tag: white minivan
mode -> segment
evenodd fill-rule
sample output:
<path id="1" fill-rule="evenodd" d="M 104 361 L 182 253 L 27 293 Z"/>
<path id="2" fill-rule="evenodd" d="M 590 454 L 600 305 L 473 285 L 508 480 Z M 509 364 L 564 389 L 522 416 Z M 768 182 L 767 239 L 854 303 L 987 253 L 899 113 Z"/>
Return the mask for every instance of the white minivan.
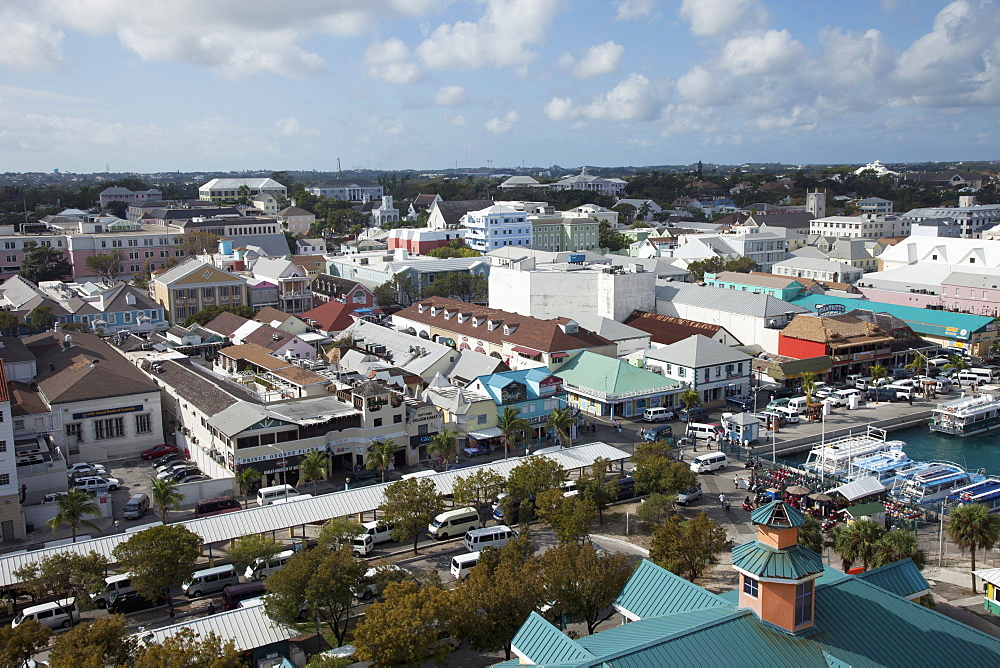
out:
<path id="1" fill-rule="evenodd" d="M 220 593 L 226 586 L 239 584 L 239 577 L 233 565 L 229 564 L 194 572 L 189 580 L 181 585 L 182 591 L 191 599 L 205 595 Z"/>
<path id="2" fill-rule="evenodd" d="M 262 581 L 282 568 L 295 554 L 295 550 L 285 550 L 266 560 L 259 558 L 254 560 L 246 569 L 244 576 L 247 580 L 253 581 L 258 580 Z"/>
<path id="3" fill-rule="evenodd" d="M 711 438 L 716 440 L 720 440 L 725 437 L 725 431 L 719 424 L 711 423 L 691 423 L 687 425 L 686 433 L 690 438 L 701 439 L 707 439 Z"/>
<path id="4" fill-rule="evenodd" d="M 654 422 L 673 420 L 675 416 L 673 409 L 662 407 L 644 409 L 643 420 L 649 422 Z"/>
<path id="5" fill-rule="evenodd" d="M 504 547 L 512 539 L 518 535 L 516 531 L 505 525 L 499 525 L 490 527 L 475 529 L 468 532 L 465 537 L 465 547 L 470 552 L 478 552 L 486 547 L 490 547 L 498 549 Z"/>
<path id="6" fill-rule="evenodd" d="M 393 525 L 388 525 L 375 521 L 373 522 L 366 522 L 362 524 L 366 534 L 371 536 L 375 544 L 392 541 L 391 533 L 393 529 Z"/>
<path id="7" fill-rule="evenodd" d="M 456 555 L 452 560 L 450 570 L 456 580 L 461 580 L 468 576 L 473 568 L 477 565 L 480 557 L 480 552 L 473 552 L 468 554 Z"/>
<path id="8" fill-rule="evenodd" d="M 465 507 L 444 512 L 436 516 L 427 529 L 433 539 L 445 539 L 460 536 L 471 530 L 482 527 L 478 513 L 475 508 Z"/>
<path id="9" fill-rule="evenodd" d="M 728 459 L 725 453 L 716 452 L 712 452 L 695 457 L 690 464 L 690 469 L 696 473 L 705 473 L 723 469 L 728 466 Z"/>
<path id="10" fill-rule="evenodd" d="M 130 582 L 130 576 L 126 574 L 114 575 L 105 578 L 105 588 L 99 593 L 90 595 L 96 607 L 103 609 L 107 607 L 112 597 L 129 592 L 133 591 Z"/>
<path id="11" fill-rule="evenodd" d="M 275 500 L 288 498 L 289 499 L 300 495 L 296 488 L 286 484 L 269 487 L 265 487 L 258 490 L 256 499 L 260 507 L 271 505 Z"/>
<path id="12" fill-rule="evenodd" d="M 71 624 L 70 614 L 76 610 L 74 597 L 57 602 L 50 602 L 28 607 L 15 616 L 11 623 L 11 627 L 15 628 L 28 619 L 33 619 L 41 625 L 51 628 L 68 628 Z"/>

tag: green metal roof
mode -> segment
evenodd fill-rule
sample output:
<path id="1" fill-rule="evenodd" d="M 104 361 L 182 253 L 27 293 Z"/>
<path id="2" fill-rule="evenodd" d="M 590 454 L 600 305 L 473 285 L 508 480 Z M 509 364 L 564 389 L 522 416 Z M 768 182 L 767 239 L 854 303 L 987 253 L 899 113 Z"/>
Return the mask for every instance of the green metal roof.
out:
<path id="1" fill-rule="evenodd" d="M 869 571 L 859 574 L 858 578 L 904 598 L 910 598 L 929 591 L 929 584 L 911 559 L 903 559 Z"/>
<path id="2" fill-rule="evenodd" d="M 759 524 L 775 528 L 789 528 L 801 526 L 805 523 L 805 517 L 801 512 L 781 501 L 773 501 L 754 510 L 751 514 L 751 521 L 755 524 Z"/>
<path id="3" fill-rule="evenodd" d="M 882 503 L 876 502 L 873 502 L 864 504 L 854 505 L 847 508 L 847 512 L 853 517 L 857 518 L 859 517 L 872 515 L 885 512 L 885 507 Z"/>
<path id="4" fill-rule="evenodd" d="M 575 642 L 536 612 L 532 612 L 525 623 L 520 627 L 511 644 L 538 664 L 560 663 L 568 661 L 581 662 L 593 659 L 594 655 Z"/>
<path id="5" fill-rule="evenodd" d="M 645 559 L 639 565 L 615 601 L 615 606 L 641 619 L 656 617 L 703 608 L 724 606 L 728 604 L 717 596 L 679 576 Z"/>
<path id="6" fill-rule="evenodd" d="M 841 298 L 811 294 L 788 300 L 793 304 L 815 311 L 821 306 L 834 303 L 844 305 L 848 312 L 854 309 L 866 309 L 890 314 L 906 322 L 915 333 L 950 337 L 967 340 L 969 332 L 985 331 L 986 327 L 992 322 L 993 317 L 944 311 L 876 302 L 862 299 Z M 960 336 L 960 330 L 966 330 L 967 336 Z"/>
<path id="7" fill-rule="evenodd" d="M 734 567 L 761 577 L 797 580 L 824 571 L 821 555 L 797 545 L 783 550 L 776 550 L 757 541 L 751 542 L 735 547 L 732 552 Z"/>
<path id="8" fill-rule="evenodd" d="M 680 389 L 680 382 L 631 365 L 617 359 L 597 354 L 590 351 L 582 351 L 553 372 L 567 383 L 583 389 L 596 391 L 607 395 L 616 396 L 632 393 L 636 395 L 644 393 L 649 394 L 664 393 Z"/>

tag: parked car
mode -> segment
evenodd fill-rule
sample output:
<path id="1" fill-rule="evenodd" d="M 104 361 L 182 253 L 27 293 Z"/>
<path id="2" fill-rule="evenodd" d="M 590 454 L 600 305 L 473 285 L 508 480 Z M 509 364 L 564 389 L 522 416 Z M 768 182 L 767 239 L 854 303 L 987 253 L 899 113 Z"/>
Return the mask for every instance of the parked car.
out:
<path id="1" fill-rule="evenodd" d="M 157 467 L 157 478 L 162 479 L 168 478 L 175 471 L 183 469 L 196 467 L 196 465 L 193 461 L 183 460 L 184 461 L 177 462 L 162 466 Z"/>
<path id="2" fill-rule="evenodd" d="M 72 484 L 74 487 L 83 489 L 87 491 L 96 491 L 101 489 L 105 489 L 109 492 L 115 491 L 119 488 L 121 483 L 118 479 L 111 477 L 104 478 L 97 476 L 84 476 L 86 477 L 74 478 Z"/>
<path id="3" fill-rule="evenodd" d="M 159 458 L 158 466 L 164 466 L 172 463 L 176 463 L 188 459 L 185 455 L 179 451 L 171 453 Z"/>
<path id="4" fill-rule="evenodd" d="M 676 495 L 676 504 L 686 506 L 699 499 L 702 497 L 702 489 L 700 484 L 696 484 L 687 490 Z"/>
<path id="5" fill-rule="evenodd" d="M 80 462 L 72 465 L 67 468 L 67 477 L 71 478 L 92 475 L 102 475 L 106 473 L 106 470 L 104 466 L 100 464 L 92 464 L 85 462 Z"/>
<path id="6" fill-rule="evenodd" d="M 787 421 L 786 417 L 782 414 L 775 411 L 763 411 L 756 415 L 757 419 L 766 427 L 770 427 L 774 420 L 778 420 L 778 427 L 784 427 Z"/>
<path id="7" fill-rule="evenodd" d="M 204 481 L 211 480 L 211 477 L 199 471 L 199 472 L 184 476 L 180 476 L 175 478 L 177 482 L 182 484 L 186 483 Z"/>
<path id="8" fill-rule="evenodd" d="M 45 495 L 40 503 L 44 504 L 50 504 L 57 503 L 59 499 L 66 494 L 62 492 L 53 492 Z"/>
<path id="9" fill-rule="evenodd" d="M 770 390 L 770 396 L 772 400 L 784 398 L 790 398 L 801 394 L 801 390 L 796 388 L 782 387 L 778 387 Z"/>
<path id="10" fill-rule="evenodd" d="M 707 420 L 709 416 L 708 412 L 705 408 L 698 406 L 689 409 L 685 408 L 681 408 L 678 413 L 678 418 L 683 421 L 698 422 Z"/>
<path id="11" fill-rule="evenodd" d="M 751 412 L 755 410 L 755 400 L 753 395 L 736 395 L 738 396 L 727 397 L 725 402 L 728 407 L 731 407 L 744 412 Z"/>
<path id="12" fill-rule="evenodd" d="M 158 597 L 154 602 L 140 596 L 137 591 L 125 591 L 127 592 L 113 594 L 109 600 L 107 609 L 110 614 L 127 614 L 135 612 L 159 607 L 167 603 L 166 596 L 162 595 Z"/>
<path id="13" fill-rule="evenodd" d="M 863 397 L 861 390 L 854 388 L 846 388 L 848 389 L 837 390 L 831 393 L 826 399 L 834 406 L 848 406 L 850 402 L 850 397 L 853 396 Z"/>
<path id="14" fill-rule="evenodd" d="M 182 479 L 191 477 L 202 474 L 202 471 L 196 467 L 190 467 L 172 471 L 168 479 L 171 479 L 177 482 L 181 482 Z"/>
<path id="15" fill-rule="evenodd" d="M 175 446 L 163 444 L 165 445 L 158 445 L 143 451 L 140 454 L 141 459 L 145 460 L 152 459 L 157 459 L 173 453 L 178 453 L 178 448 Z"/>

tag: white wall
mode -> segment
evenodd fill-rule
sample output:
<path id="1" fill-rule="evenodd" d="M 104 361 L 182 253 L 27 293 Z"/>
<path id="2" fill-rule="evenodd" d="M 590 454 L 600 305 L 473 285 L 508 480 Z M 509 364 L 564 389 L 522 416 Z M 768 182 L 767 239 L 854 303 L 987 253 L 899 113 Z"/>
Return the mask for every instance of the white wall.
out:
<path id="1" fill-rule="evenodd" d="M 163 443 L 163 429 L 161 411 L 160 391 L 147 393 L 62 404 L 52 406 L 53 427 L 52 438 L 63 452 L 68 452 L 67 446 L 79 447 L 79 454 L 69 456 L 70 463 L 81 461 L 105 461 L 138 455 L 143 450 Z M 95 440 L 95 420 L 123 417 L 125 434 L 122 438 Z M 139 405 L 144 407 L 142 411 L 97 417 L 74 419 L 73 414 Z M 65 432 L 65 426 L 70 423 L 82 424 L 82 441 L 70 444 Z M 143 413 L 149 415 L 151 429 L 149 433 L 136 433 L 136 416 Z"/>
<path id="2" fill-rule="evenodd" d="M 659 314 L 677 317 L 719 325 L 723 327 L 745 345 L 758 344 L 768 352 L 777 354 L 779 330 L 765 328 L 766 319 L 719 311 L 713 309 L 685 305 L 661 300 L 656 300 L 656 312 Z"/>

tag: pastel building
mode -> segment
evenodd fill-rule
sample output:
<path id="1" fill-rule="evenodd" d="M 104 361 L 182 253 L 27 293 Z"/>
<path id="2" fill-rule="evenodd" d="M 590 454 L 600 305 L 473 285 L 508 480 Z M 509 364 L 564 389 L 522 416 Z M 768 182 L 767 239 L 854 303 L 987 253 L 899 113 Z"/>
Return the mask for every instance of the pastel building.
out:
<path id="1" fill-rule="evenodd" d="M 568 405 L 594 416 L 604 416 L 610 419 L 641 416 L 647 408 L 674 405 L 676 397 L 684 390 L 681 382 L 637 367 L 620 360 L 585 351 L 575 356 L 556 371 L 556 375 L 563 380 Z"/>
<path id="2" fill-rule="evenodd" d="M 474 250 L 484 253 L 506 246 L 530 246 L 532 242 L 532 225 L 528 222 L 526 213 L 509 206 L 495 204 L 486 208 L 470 212 L 464 216 L 463 220 L 466 231 L 466 244 Z"/>
<path id="3" fill-rule="evenodd" d="M 527 421 L 534 429 L 536 438 L 540 443 L 552 410 L 566 406 L 562 379 L 548 371 L 544 366 L 536 368 L 502 372 L 478 377 L 467 388 L 474 392 L 488 395 L 493 401 L 497 415 L 502 415 L 506 408 L 513 408 L 519 411 L 519 417 Z"/>

